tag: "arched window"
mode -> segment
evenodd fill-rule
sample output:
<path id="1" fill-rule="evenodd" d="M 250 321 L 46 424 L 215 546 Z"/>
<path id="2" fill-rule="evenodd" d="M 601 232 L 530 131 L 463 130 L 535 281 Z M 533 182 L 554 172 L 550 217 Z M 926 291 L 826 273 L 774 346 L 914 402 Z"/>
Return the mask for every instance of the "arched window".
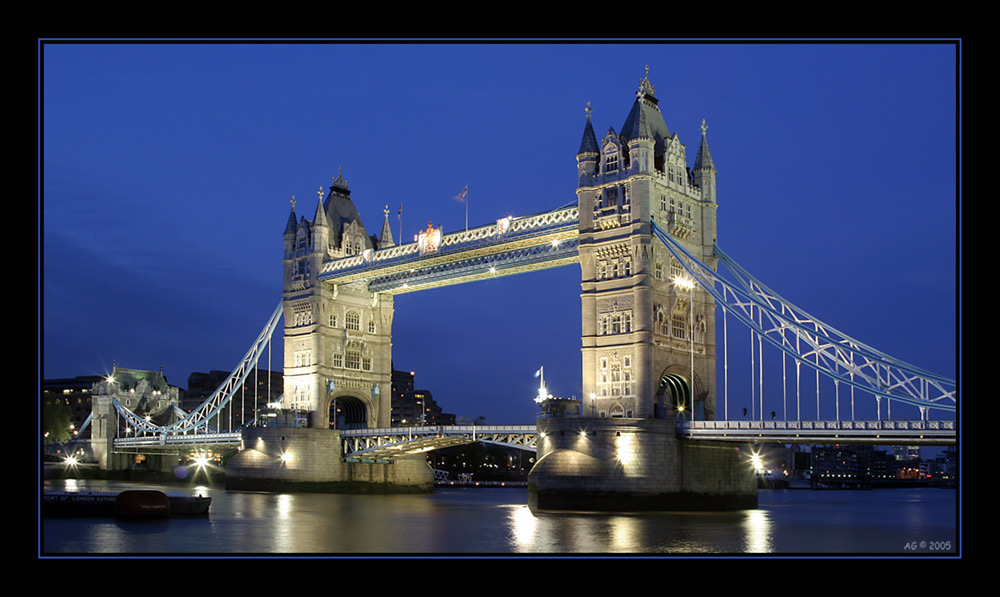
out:
<path id="1" fill-rule="evenodd" d="M 360 314 L 355 311 L 349 311 L 345 317 L 345 328 L 349 330 L 360 330 Z"/>

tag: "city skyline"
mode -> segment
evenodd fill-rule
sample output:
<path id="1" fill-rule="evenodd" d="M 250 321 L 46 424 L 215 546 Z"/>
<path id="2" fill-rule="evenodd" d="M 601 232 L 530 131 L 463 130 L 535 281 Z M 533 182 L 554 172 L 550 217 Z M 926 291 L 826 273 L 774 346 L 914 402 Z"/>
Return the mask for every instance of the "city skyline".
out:
<path id="1" fill-rule="evenodd" d="M 957 375 L 958 287 L 958 77 L 955 45 L 928 43 L 853 43 L 459 44 L 445 43 L 217 44 L 53 43 L 40 48 L 42 170 L 40 215 L 42 375 L 47 378 L 106 373 L 113 366 L 164 371 L 171 383 L 184 387 L 189 373 L 235 367 L 281 297 L 281 238 L 294 195 L 296 215 L 312 218 L 319 196 L 342 173 L 369 234 L 378 234 L 388 205 L 393 235 L 406 241 L 430 223 L 450 233 L 469 226 L 545 211 L 576 201 L 576 155 L 590 106 L 595 132 L 619 131 L 647 68 L 668 127 L 686 145 L 688 165 L 694 161 L 703 118 L 718 173 L 719 246 L 777 292 L 839 330 L 906 362 L 952 378 Z M 580 397 L 579 267 L 570 267 L 397 296 L 393 335 L 394 366 L 415 373 L 418 387 L 429 389 L 446 412 L 509 424 L 533 422 L 534 372 L 543 365 L 552 394 Z M 467 187 L 466 205 L 453 198 Z M 272 355 L 280 359 L 280 329 Z"/>

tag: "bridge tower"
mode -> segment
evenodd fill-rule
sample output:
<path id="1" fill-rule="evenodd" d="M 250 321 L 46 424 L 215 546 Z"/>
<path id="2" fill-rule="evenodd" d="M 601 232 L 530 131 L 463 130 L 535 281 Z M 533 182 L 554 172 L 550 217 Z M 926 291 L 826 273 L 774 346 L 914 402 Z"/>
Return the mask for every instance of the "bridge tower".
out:
<path id="1" fill-rule="evenodd" d="M 311 220 L 302 215 L 296 220 L 294 197 L 284 234 L 283 278 L 284 334 L 284 388 L 283 407 L 310 411 L 310 427 L 327 428 L 389 427 L 391 409 L 391 329 L 394 310 L 392 295 L 368 292 L 361 284 L 342 288 L 318 280 L 324 261 L 369 252 L 392 244 L 387 215 L 380 238 L 369 236 L 351 197 L 348 182 L 339 173 L 324 200 L 321 186 L 318 204 Z"/>
<path id="2" fill-rule="evenodd" d="M 651 233 L 654 220 L 704 263 L 715 268 L 716 214 L 715 169 L 709 152 L 704 121 L 698 154 L 691 169 L 687 167 L 685 146 L 668 130 L 647 72 L 620 133 L 611 128 L 600 140 L 594 132 L 589 104 L 583 138 L 577 157 L 581 284 L 583 403 L 580 417 L 545 416 L 538 419 L 538 460 L 529 474 L 529 503 L 536 508 L 574 510 L 721 509 L 757 507 L 756 484 L 746 446 L 677 439 L 675 423 L 680 418 L 715 419 L 715 305 L 713 299 L 694 284 L 686 284 L 685 269 Z"/>
<path id="3" fill-rule="evenodd" d="M 620 133 L 610 129 L 599 141 L 594 133 L 589 105 L 583 139 L 577 156 L 580 217 L 580 253 L 582 276 L 582 313 L 583 391 L 594 416 L 636 418 L 715 418 L 715 303 L 705 291 L 688 285 L 683 266 L 651 235 L 650 222 L 654 220 L 704 263 L 715 266 L 716 217 L 715 170 L 708 148 L 703 121 L 701 142 L 693 169 L 687 169 L 686 146 L 667 128 L 647 72 Z"/>

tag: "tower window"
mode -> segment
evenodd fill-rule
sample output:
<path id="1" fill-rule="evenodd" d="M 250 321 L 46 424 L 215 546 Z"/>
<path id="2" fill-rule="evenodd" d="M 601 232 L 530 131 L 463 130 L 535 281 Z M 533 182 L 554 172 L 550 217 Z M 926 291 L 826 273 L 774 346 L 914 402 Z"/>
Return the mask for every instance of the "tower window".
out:
<path id="1" fill-rule="evenodd" d="M 349 330 L 360 330 L 360 315 L 355 311 L 349 311 L 345 317 L 345 328 Z"/>

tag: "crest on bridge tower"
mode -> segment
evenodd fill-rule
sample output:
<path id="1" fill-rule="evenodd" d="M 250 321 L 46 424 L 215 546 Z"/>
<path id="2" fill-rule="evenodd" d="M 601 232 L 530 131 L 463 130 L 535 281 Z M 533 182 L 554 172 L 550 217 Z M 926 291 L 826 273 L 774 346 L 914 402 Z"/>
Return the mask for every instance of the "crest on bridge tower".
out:
<path id="1" fill-rule="evenodd" d="M 429 221 L 427 229 L 419 234 L 418 241 L 419 250 L 421 255 L 436 253 L 441 242 L 442 232 L 440 228 L 434 229 Z"/>

